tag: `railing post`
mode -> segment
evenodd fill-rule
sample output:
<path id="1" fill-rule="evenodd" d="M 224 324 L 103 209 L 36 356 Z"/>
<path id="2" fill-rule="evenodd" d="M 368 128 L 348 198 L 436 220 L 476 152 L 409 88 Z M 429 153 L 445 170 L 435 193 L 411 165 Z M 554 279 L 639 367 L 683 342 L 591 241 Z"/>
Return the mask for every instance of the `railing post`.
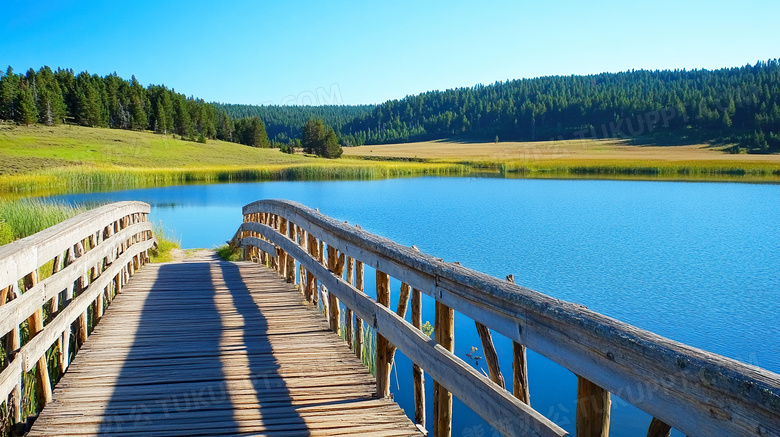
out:
<path id="1" fill-rule="evenodd" d="M 286 281 L 294 285 L 296 272 L 295 271 L 295 259 L 291 256 L 287 254 L 286 261 L 287 259 L 286 272 Z M 296 227 L 294 223 L 287 221 L 288 227 L 288 236 L 294 243 L 295 239 L 295 229 Z"/>
<path id="2" fill-rule="evenodd" d="M 452 394 L 443 386 L 434 380 L 434 403 L 433 407 L 434 425 L 434 437 L 450 437 L 452 429 Z M 436 342 L 450 352 L 454 352 L 454 314 L 453 309 L 437 301 L 435 309 L 435 322 L 434 329 Z"/>
<path id="3" fill-rule="evenodd" d="M 505 382 L 502 374 L 500 368 L 498 356 L 493 342 L 490 330 L 487 326 L 475 321 L 476 328 L 484 351 L 484 357 L 488 367 L 489 376 L 491 380 L 502 388 L 505 388 Z"/>
<path id="4" fill-rule="evenodd" d="M 331 293 L 328 293 L 329 320 L 331 330 L 337 334 L 340 332 L 340 312 L 339 301 L 337 297 Z M 334 247 L 329 245 L 327 248 L 328 258 L 328 268 L 336 275 L 340 277 L 343 275 L 344 264 L 342 261 L 344 254 L 339 255 L 337 249 Z"/>
<path id="5" fill-rule="evenodd" d="M 353 321 L 353 313 L 351 308 L 346 307 L 345 316 L 345 325 L 346 341 L 351 350 L 353 347 L 354 340 Z M 346 257 L 346 280 L 349 285 L 354 285 L 354 259 L 351 257 Z"/>
<path id="6" fill-rule="evenodd" d="M 7 362 L 11 362 L 16 352 L 20 347 L 20 333 L 19 326 L 15 325 L 11 332 L 6 335 L 5 349 Z M 14 424 L 21 422 L 21 379 L 13 388 L 9 397 L 9 409 L 13 411 Z M 17 284 L 15 283 L 0 290 L 0 306 L 4 305 L 7 299 L 13 299 L 18 298 Z M 4 400 L 0 400 L 1 404 Z"/>
<path id="7" fill-rule="evenodd" d="M 36 390 L 42 398 L 45 405 L 51 402 L 52 398 L 52 391 L 46 355 L 45 353 L 38 360 L 36 367 L 36 378 L 38 383 Z M 43 312 L 41 307 L 37 307 L 34 313 L 28 320 L 28 326 L 30 334 L 30 338 L 32 338 L 44 329 L 43 319 Z M 26 291 L 32 288 L 38 283 L 38 276 L 37 271 L 34 271 L 24 277 L 24 283 Z"/>
<path id="8" fill-rule="evenodd" d="M 530 406 L 530 394 L 528 380 L 526 347 L 519 343 L 512 341 L 513 351 L 513 395 L 520 400 Z M 511 283 L 514 283 L 514 276 L 510 274 L 506 276 L 506 280 Z"/>
<path id="9" fill-rule="evenodd" d="M 576 433 L 577 437 L 606 437 L 609 435 L 610 413 L 611 400 L 610 399 L 610 393 L 592 382 L 578 375 L 577 405 L 576 426 Z"/>
<path id="10" fill-rule="evenodd" d="M 647 437 L 669 437 L 671 433 L 671 426 L 658 419 L 654 417 L 651 422 L 648 429 Z"/>
<path id="11" fill-rule="evenodd" d="M 354 349 L 358 358 L 362 360 L 363 336 L 363 322 L 361 318 L 356 315 L 355 320 L 355 342 Z M 355 259 L 355 287 L 362 292 L 364 291 L 364 263 Z"/>
<path id="12" fill-rule="evenodd" d="M 389 342 L 382 335 L 377 332 L 376 335 L 377 340 L 376 345 L 377 348 L 375 364 L 376 368 L 377 394 L 379 398 L 388 398 L 390 395 L 390 369 L 391 363 L 388 356 Z M 390 287 L 388 274 L 380 271 L 376 269 L 376 288 L 377 302 L 385 307 L 389 306 L 390 300 Z"/>
<path id="13" fill-rule="evenodd" d="M 401 285 L 398 306 L 395 313 L 403 319 L 405 318 L 408 307 L 411 288 L 408 284 L 402 283 Z M 396 349 L 395 345 L 389 344 L 388 349 L 388 360 L 391 364 L 393 362 Z"/>
<path id="14" fill-rule="evenodd" d="M 414 389 L 415 411 L 415 422 L 425 428 L 426 423 L 425 406 L 424 371 L 415 363 L 413 363 L 413 379 Z M 411 305 L 412 317 L 412 325 L 420 331 L 422 328 L 422 312 L 421 291 L 415 288 L 412 291 Z"/>

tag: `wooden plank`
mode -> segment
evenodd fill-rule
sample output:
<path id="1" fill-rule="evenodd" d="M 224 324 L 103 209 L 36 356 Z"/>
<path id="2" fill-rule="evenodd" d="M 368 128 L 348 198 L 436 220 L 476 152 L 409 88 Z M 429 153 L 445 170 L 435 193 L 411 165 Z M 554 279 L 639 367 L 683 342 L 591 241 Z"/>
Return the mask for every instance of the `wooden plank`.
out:
<path id="1" fill-rule="evenodd" d="M 303 303 L 296 289 L 268 268 L 246 262 L 232 263 L 210 260 L 145 266 L 125 285 L 55 390 L 54 400 L 42 411 L 29 435 L 142 435 L 147 436 L 269 434 L 290 435 L 423 435 L 391 399 L 376 399 L 373 377 L 329 327 L 313 306 Z"/>
<path id="2" fill-rule="evenodd" d="M 244 212 L 261 211 L 284 215 L 305 229 L 341 251 L 387 273 L 444 303 L 455 310 L 562 365 L 577 374 L 618 395 L 629 387 L 641 387 L 655 395 L 632 399 L 635 405 L 689 435 L 734 435 L 750 433 L 759 427 L 780 435 L 780 375 L 673 341 L 589 310 L 583 306 L 558 300 L 542 294 L 424 254 L 330 218 L 294 202 L 277 200 L 263 200 L 244 206 Z"/>

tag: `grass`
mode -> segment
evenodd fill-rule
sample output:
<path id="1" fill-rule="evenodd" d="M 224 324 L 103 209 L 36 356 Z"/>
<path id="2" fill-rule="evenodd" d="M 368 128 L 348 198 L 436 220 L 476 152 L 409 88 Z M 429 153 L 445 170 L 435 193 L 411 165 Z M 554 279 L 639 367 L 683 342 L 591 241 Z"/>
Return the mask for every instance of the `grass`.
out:
<path id="1" fill-rule="evenodd" d="M 3 163 L 0 173 L 0 193 L 19 196 L 59 194 L 69 192 L 86 192 L 185 184 L 248 181 L 293 180 L 373 179 L 433 174 L 438 175 L 463 174 L 469 170 L 464 165 L 444 163 L 368 162 L 362 159 L 344 159 L 334 160 L 282 153 L 275 149 L 259 149 L 232 143 L 210 140 L 205 144 L 179 140 L 166 136 L 143 132 L 70 126 L 18 126 L 0 123 L 0 159 Z"/>
<path id="2" fill-rule="evenodd" d="M 74 205 L 63 202 L 53 202 L 36 199 L 21 199 L 12 201 L 0 201 L 0 244 L 6 244 L 16 239 L 24 238 L 86 211 L 87 207 L 80 205 Z"/>
<path id="3" fill-rule="evenodd" d="M 730 154 L 723 151 L 730 145 L 712 146 L 708 144 L 634 145 L 628 140 L 586 140 L 561 141 L 478 143 L 441 141 L 385 145 L 364 146 L 345 149 L 345 156 L 373 160 L 380 159 L 409 160 L 443 164 L 449 163 L 465 165 L 473 172 L 487 172 L 510 177 L 538 178 L 553 177 L 579 177 L 689 180 L 698 179 L 756 181 L 780 181 L 780 155 L 766 155 Z"/>
<path id="4" fill-rule="evenodd" d="M 233 262 L 236 261 L 241 261 L 243 257 L 241 248 L 232 248 L 226 244 L 216 248 L 216 252 L 219 257 L 224 260 Z"/>
<path id="5" fill-rule="evenodd" d="M 162 222 L 157 222 L 153 224 L 153 231 L 155 238 L 157 241 L 157 246 L 151 250 L 149 252 L 151 262 L 156 263 L 168 262 L 175 261 L 171 252 L 174 249 L 181 249 L 181 239 L 175 235 L 172 230 L 164 226 Z"/>

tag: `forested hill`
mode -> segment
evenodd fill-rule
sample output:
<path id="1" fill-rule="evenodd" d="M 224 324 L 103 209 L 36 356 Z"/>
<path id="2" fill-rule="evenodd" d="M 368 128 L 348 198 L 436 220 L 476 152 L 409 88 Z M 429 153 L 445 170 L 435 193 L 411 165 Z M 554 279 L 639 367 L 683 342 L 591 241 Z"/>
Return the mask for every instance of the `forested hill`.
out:
<path id="1" fill-rule="evenodd" d="M 13 121 L 26 125 L 36 123 L 51 125 L 62 123 L 75 123 L 85 126 L 137 130 L 151 130 L 157 133 L 179 135 L 182 139 L 197 140 L 201 142 L 215 138 L 257 147 L 270 147 L 262 121 L 257 117 L 234 119 L 201 99 L 186 96 L 162 85 L 142 86 L 135 76 L 128 80 L 121 78 L 115 73 L 103 77 L 85 72 L 76 73 L 71 69 L 58 69 L 54 71 L 46 65 L 37 71 L 31 69 L 19 75 L 9 66 L 4 74 L 0 73 L 0 119 Z"/>
<path id="2" fill-rule="evenodd" d="M 290 105 L 274 106 L 215 103 L 213 104 L 232 118 L 241 118 L 257 116 L 264 121 L 269 138 L 273 141 L 286 144 L 290 138 L 301 138 L 301 127 L 311 118 L 318 118 L 338 132 L 344 126 L 356 118 L 369 115 L 376 105 L 324 105 L 320 106 Z"/>
<path id="3" fill-rule="evenodd" d="M 386 102 L 338 129 L 343 143 L 355 145 L 415 141 L 445 138 L 492 140 L 545 140 L 557 138 L 600 138 L 631 137 L 663 131 L 705 140 L 717 139 L 738 141 L 753 152 L 780 151 L 780 66 L 776 59 L 743 67 L 714 70 L 635 71 L 584 76 L 556 76 L 498 82 L 492 85 L 429 92 Z"/>

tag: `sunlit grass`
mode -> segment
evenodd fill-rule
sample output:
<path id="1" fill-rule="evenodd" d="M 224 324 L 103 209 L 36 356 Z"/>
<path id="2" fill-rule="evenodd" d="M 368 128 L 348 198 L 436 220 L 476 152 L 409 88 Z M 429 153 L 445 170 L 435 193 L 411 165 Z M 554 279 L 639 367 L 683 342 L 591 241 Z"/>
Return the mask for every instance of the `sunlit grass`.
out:
<path id="1" fill-rule="evenodd" d="M 36 199 L 21 199 L 10 201 L 0 201 L 0 243 L 5 244 L 13 240 L 29 236 L 88 210 L 84 206 L 55 201 L 47 201 Z"/>
<path id="2" fill-rule="evenodd" d="M 181 238 L 176 235 L 174 231 L 168 228 L 161 222 L 157 222 L 153 224 L 153 231 L 155 238 L 157 241 L 157 246 L 149 251 L 150 258 L 151 262 L 158 263 L 175 261 L 171 252 L 174 249 L 181 249 Z"/>
<path id="3" fill-rule="evenodd" d="M 239 248 L 232 248 L 226 244 L 216 248 L 216 252 L 218 256 L 225 261 L 229 261 L 233 262 L 242 260 L 242 250 Z"/>

